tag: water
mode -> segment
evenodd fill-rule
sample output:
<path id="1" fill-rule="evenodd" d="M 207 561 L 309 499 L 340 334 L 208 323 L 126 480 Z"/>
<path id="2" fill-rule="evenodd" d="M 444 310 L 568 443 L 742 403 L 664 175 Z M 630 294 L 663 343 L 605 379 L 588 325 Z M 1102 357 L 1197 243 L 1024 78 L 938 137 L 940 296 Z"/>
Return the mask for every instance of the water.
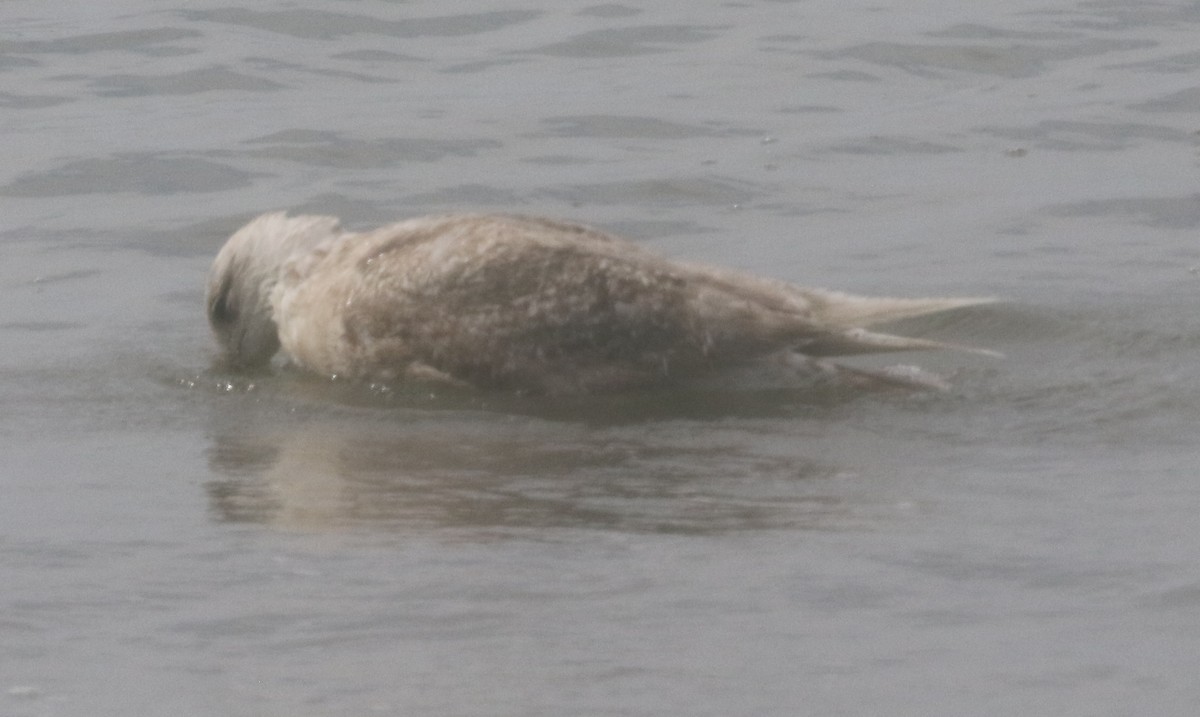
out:
<path id="1" fill-rule="evenodd" d="M 1195 5 L 1123 2 L 909 3 L 902 8 L 862 2 L 622 3 L 191 3 L 177 7 L 132 0 L 58 6 L 14 0 L 0 6 L 0 123 L 5 139 L 0 205 L 0 715 L 343 715 L 729 715 L 1196 714 L 1200 598 L 1197 443 L 1200 272 Z M 425 211 L 505 209 L 578 219 L 620 232 L 670 256 L 729 265 L 802 283 L 880 294 L 997 295 L 1004 303 L 895 326 L 900 332 L 989 346 L 1006 360 L 950 355 L 899 357 L 951 378 L 952 394 L 909 398 L 702 394 L 550 402 L 491 396 L 440 396 L 335 384 L 286 373 L 244 377 L 219 372 L 201 306 L 206 267 L 226 236 L 252 215 L 275 207 L 334 213 L 358 229 Z"/>

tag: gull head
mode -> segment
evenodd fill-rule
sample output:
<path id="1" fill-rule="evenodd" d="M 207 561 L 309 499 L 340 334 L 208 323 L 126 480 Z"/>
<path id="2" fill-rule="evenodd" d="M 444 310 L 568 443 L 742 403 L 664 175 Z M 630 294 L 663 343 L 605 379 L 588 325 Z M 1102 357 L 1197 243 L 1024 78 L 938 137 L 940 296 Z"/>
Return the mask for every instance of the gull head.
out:
<path id="1" fill-rule="evenodd" d="M 280 345 L 271 296 L 289 260 L 306 254 L 319 244 L 336 236 L 340 231 L 337 218 L 322 216 L 288 216 L 281 211 L 257 217 L 232 235 L 217 255 L 210 271 L 206 296 L 206 309 L 210 325 L 228 361 L 241 369 L 264 366 L 279 349 Z"/>

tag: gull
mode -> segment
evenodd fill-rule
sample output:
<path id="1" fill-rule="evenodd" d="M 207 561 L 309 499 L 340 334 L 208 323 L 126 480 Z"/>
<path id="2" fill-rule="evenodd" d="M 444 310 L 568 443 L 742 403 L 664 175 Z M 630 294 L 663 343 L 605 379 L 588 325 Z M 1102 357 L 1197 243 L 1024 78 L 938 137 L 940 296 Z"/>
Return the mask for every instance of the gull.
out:
<path id="1" fill-rule="evenodd" d="M 800 286 L 720 268 L 672 261 L 596 228 L 542 217 L 498 214 L 449 214 L 413 218 L 361 233 L 344 231 L 336 217 L 273 212 L 255 218 L 230 237 L 212 264 L 206 295 L 207 316 L 228 365 L 242 369 L 264 368 L 281 349 L 290 363 L 308 372 L 367 382 L 423 381 L 441 385 L 532 394 L 593 394 L 720 382 L 725 377 L 764 373 L 786 386 L 828 383 L 873 387 L 938 385 L 911 374 L 851 368 L 827 360 L 832 356 L 949 348 L 992 355 L 987 350 L 867 330 L 871 325 L 991 302 L 988 298 L 882 298 Z"/>

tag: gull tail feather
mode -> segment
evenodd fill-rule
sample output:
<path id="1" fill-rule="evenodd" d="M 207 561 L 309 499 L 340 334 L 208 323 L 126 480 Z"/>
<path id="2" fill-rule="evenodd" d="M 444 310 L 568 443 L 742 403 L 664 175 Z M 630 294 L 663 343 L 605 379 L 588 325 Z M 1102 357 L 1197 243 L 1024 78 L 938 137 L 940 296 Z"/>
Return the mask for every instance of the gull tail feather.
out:
<path id="1" fill-rule="evenodd" d="M 810 340 L 796 349 L 808 356 L 822 357 L 918 350 L 950 350 L 963 351 L 1002 359 L 1003 354 L 990 350 L 958 344 L 925 339 L 912 338 L 860 329 L 852 329 L 840 332 L 834 332 Z"/>
<path id="2" fill-rule="evenodd" d="M 799 289 L 810 305 L 814 319 L 833 327 L 846 328 L 867 326 L 977 305 L 993 303 L 996 299 L 983 297 L 963 298 L 918 298 L 914 299 L 860 296 L 841 292 L 819 289 Z"/>

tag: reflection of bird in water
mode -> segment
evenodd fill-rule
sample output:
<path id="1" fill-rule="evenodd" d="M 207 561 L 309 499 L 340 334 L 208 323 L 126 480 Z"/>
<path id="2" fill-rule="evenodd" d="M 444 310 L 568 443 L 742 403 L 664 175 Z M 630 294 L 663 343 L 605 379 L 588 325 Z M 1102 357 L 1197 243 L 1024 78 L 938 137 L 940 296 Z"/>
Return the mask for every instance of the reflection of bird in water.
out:
<path id="1" fill-rule="evenodd" d="M 288 530 L 321 531 L 364 528 L 405 531 L 451 530 L 480 539 L 497 540 L 508 530 L 561 528 L 627 532 L 715 534 L 731 531 L 828 528 L 863 518 L 862 508 L 827 490 L 828 481 L 811 479 L 847 474 L 846 470 L 810 458 L 795 450 L 796 424 L 679 426 L 672 424 L 617 426 L 519 419 L 496 421 L 450 412 L 415 415 L 399 412 L 399 423 L 375 411 L 279 412 L 277 403 L 235 400 L 218 402 L 208 455 L 214 476 L 206 485 L 214 517 L 225 521 L 261 523 Z M 785 439 L 792 450 L 773 456 L 767 447 Z"/>
<path id="2" fill-rule="evenodd" d="M 363 233 L 344 232 L 335 217 L 268 214 L 258 217 L 234 234 L 220 251 L 211 270 L 207 295 L 208 318 L 227 357 L 235 366 L 252 367 L 266 364 L 280 347 L 292 362 L 315 373 L 375 381 L 418 379 L 454 385 L 553 394 L 606 392 L 667 385 L 688 385 L 760 367 L 800 382 L 842 382 L 855 386 L 904 385 L 910 379 L 837 366 L 823 357 L 918 349 L 961 348 L 938 342 L 866 331 L 868 325 L 982 303 L 988 299 L 902 299 L 861 297 L 827 290 L 802 288 L 727 270 L 669 261 L 626 241 L 584 226 L 533 217 L 497 215 L 452 215 L 417 218 Z"/>

